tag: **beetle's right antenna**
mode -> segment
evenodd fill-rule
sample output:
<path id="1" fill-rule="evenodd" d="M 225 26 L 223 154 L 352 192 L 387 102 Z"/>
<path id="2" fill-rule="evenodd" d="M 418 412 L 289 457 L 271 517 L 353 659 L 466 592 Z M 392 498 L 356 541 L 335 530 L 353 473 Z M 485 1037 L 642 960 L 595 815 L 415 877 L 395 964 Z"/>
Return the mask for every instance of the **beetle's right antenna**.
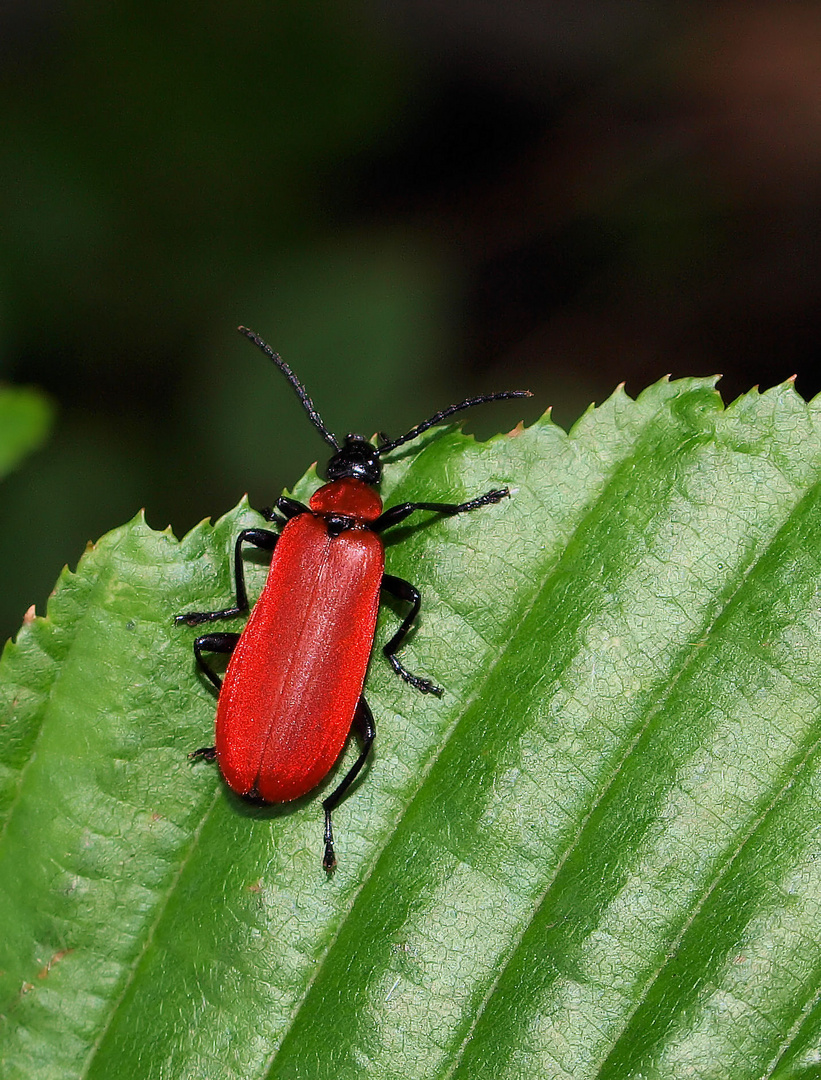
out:
<path id="1" fill-rule="evenodd" d="M 296 392 L 311 421 L 325 440 L 336 450 L 340 451 L 340 445 L 335 435 L 328 430 L 304 387 L 284 360 L 268 346 L 266 342 L 250 329 L 244 326 L 239 326 L 238 330 L 260 348 L 276 365 L 283 373 Z"/>
<path id="2" fill-rule="evenodd" d="M 404 435 L 396 439 L 383 441 L 378 448 L 380 456 L 415 438 L 420 434 L 453 414 L 484 403 L 514 398 L 534 396 L 531 391 L 524 390 L 522 391 L 507 391 L 482 395 L 468 399 L 460 403 L 447 407 L 425 421 L 417 425 Z"/>

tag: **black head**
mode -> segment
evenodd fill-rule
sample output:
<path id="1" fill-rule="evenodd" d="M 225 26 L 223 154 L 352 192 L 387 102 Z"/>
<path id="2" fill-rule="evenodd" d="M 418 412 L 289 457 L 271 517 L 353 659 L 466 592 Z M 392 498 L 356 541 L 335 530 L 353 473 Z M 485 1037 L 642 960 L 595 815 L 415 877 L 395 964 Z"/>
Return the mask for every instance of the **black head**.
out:
<path id="1" fill-rule="evenodd" d="M 360 435 L 348 434 L 345 438 L 343 446 L 332 456 L 325 470 L 326 477 L 329 481 L 351 478 L 361 480 L 371 486 L 379 485 L 382 474 L 382 467 L 378 448 Z"/>

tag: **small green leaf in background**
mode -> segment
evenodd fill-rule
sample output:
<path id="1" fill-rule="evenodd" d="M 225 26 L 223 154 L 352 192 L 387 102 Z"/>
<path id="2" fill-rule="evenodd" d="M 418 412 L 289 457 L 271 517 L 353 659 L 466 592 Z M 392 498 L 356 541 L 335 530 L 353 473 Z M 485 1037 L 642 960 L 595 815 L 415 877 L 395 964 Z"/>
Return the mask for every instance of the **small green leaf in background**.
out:
<path id="1" fill-rule="evenodd" d="M 701 1078 L 804 1080 L 821 1075 L 821 648 L 821 402 L 805 404 L 787 384 L 724 407 L 708 379 L 656 384 L 632 402 L 621 390 L 565 433 L 546 419 L 480 445 L 454 431 L 429 433 L 386 470 L 385 501 L 461 499 L 507 483 L 513 498 L 473 514 L 402 529 L 387 550 L 388 570 L 419 584 L 425 607 L 403 659 L 447 688 L 441 702 L 416 694 L 385 665 L 378 647 L 395 628 L 398 608 L 384 607 L 366 690 L 377 724 L 376 750 L 364 776 L 336 813 L 338 872 L 330 879 L 321 871 L 322 792 L 286 807 L 256 808 L 229 794 L 212 768 L 185 755 L 211 738 L 215 701 L 192 663 L 192 629 L 173 627 L 175 613 L 223 606 L 231 597 L 230 551 L 238 530 L 261 520 L 246 504 L 179 541 L 136 520 L 102 538 L 59 583 L 46 617 L 27 623 L 0 662 L 0 1071 L 5 1078 L 231 1078 L 459 1080 Z M 265 560 L 250 554 L 249 577 L 258 590 Z"/>
<path id="2" fill-rule="evenodd" d="M 29 388 L 13 388 L 0 385 L 0 479 L 13 469 L 26 455 L 38 447 L 44 440 L 51 422 L 52 410 L 46 398 L 36 390 Z"/>

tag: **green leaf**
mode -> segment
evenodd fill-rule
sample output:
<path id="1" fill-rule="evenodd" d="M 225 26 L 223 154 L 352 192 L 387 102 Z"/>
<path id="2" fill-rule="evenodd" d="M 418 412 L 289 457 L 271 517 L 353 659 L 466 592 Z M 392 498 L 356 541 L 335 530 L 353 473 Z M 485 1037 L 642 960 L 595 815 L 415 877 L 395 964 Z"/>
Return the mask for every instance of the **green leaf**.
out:
<path id="1" fill-rule="evenodd" d="M 454 431 L 429 433 L 385 472 L 387 502 L 463 498 L 508 483 L 513 498 L 470 515 L 397 529 L 387 568 L 420 585 L 424 613 L 403 655 L 409 667 L 446 685 L 442 701 L 422 696 L 394 677 L 376 648 L 366 689 L 377 723 L 377 749 L 365 776 L 335 813 L 339 870 L 331 879 L 321 871 L 321 793 L 286 807 L 259 808 L 230 795 L 209 765 L 185 757 L 209 740 L 215 704 L 192 664 L 193 630 L 172 626 L 175 612 L 224 606 L 232 594 L 229 554 L 238 529 L 261 520 L 247 505 L 177 541 L 137 520 L 103 538 L 59 584 L 46 617 L 26 624 L 2 658 L 2 772 L 0 776 L 0 1071 L 7 1078 L 446 1078 L 816 1078 L 821 1068 L 821 760 L 821 402 L 805 404 L 787 384 L 723 408 L 709 380 L 654 385 L 633 402 L 620 391 L 565 434 L 548 420 L 480 445 Z M 385 642 L 400 609 L 386 608 L 376 644 Z M 249 555 L 250 578 L 258 589 L 266 566 Z"/>
<path id="2" fill-rule="evenodd" d="M 40 445 L 45 438 L 51 422 L 52 410 L 46 398 L 35 389 L 0 386 L 0 479 L 9 472 L 29 453 Z"/>

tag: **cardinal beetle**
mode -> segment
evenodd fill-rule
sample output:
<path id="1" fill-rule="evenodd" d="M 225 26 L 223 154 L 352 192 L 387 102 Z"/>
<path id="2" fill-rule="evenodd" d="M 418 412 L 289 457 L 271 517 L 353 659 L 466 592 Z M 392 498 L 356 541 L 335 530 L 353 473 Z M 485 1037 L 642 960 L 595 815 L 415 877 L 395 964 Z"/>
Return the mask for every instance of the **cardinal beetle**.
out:
<path id="1" fill-rule="evenodd" d="M 234 544 L 235 605 L 224 610 L 181 614 L 175 622 L 193 626 L 239 615 L 249 610 L 242 560 L 243 544 L 274 552 L 267 581 L 242 633 L 207 633 L 194 641 L 197 666 L 218 690 L 215 746 L 198 749 L 190 757 L 216 761 L 227 783 L 238 794 L 267 803 L 289 802 L 309 792 L 325 778 L 339 757 L 352 727 L 356 726 L 362 741 L 360 756 L 324 802 L 324 868 L 331 871 L 335 863 L 331 814 L 365 763 L 375 736 L 374 718 L 361 691 L 374 639 L 380 589 L 409 604 L 411 609 L 382 651 L 399 676 L 419 691 L 441 696 L 444 691 L 431 681 L 408 671 L 396 655 L 420 611 L 420 594 L 411 583 L 384 572 L 384 547 L 380 534 L 420 510 L 451 516 L 493 504 L 509 496 L 508 488 L 495 489 L 463 503 L 406 502 L 384 510 L 378 492 L 383 456 L 455 413 L 486 402 L 531 395 L 529 391 L 511 391 L 478 396 L 448 407 L 393 441 L 380 434 L 378 446 L 353 433 L 342 443 L 327 429 L 302 384 L 279 355 L 248 328 L 238 328 L 274 362 L 294 388 L 312 423 L 334 451 L 325 471 L 327 482 L 304 504 L 283 496 L 263 515 L 282 529 L 280 533 L 258 528 L 242 529 Z M 205 661 L 203 653 L 231 654 L 224 680 Z"/>

